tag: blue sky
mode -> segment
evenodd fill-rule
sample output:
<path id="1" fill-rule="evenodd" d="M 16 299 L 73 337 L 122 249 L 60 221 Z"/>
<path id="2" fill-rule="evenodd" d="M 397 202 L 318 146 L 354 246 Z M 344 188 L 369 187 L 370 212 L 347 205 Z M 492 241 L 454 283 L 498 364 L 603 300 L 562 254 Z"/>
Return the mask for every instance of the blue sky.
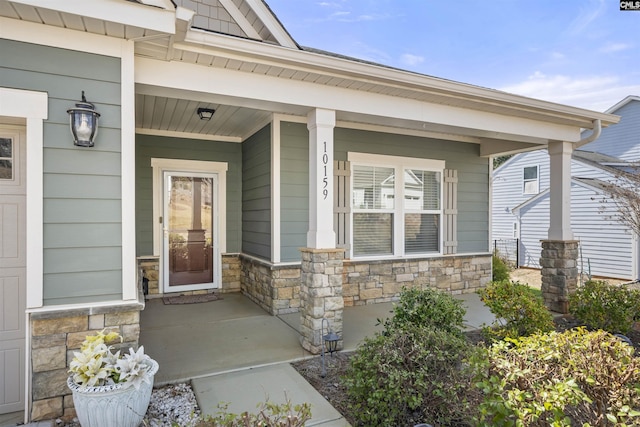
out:
<path id="1" fill-rule="evenodd" d="M 433 76 L 603 112 L 629 95 L 640 95 L 640 11 L 620 11 L 618 0 L 329 0 L 265 0 L 299 45 L 308 46 Z"/>

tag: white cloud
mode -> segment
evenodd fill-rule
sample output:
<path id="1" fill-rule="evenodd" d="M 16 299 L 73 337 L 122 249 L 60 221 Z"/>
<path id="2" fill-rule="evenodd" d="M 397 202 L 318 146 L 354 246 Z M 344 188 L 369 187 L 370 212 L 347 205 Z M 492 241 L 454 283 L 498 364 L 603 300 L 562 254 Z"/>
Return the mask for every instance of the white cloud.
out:
<path id="1" fill-rule="evenodd" d="M 401 62 L 406 65 L 409 66 L 415 66 L 419 64 L 424 62 L 424 57 L 416 55 L 410 54 L 403 54 L 401 57 Z"/>
<path id="2" fill-rule="evenodd" d="M 625 43 L 615 43 L 611 42 L 604 46 L 599 49 L 599 52 L 604 53 L 610 53 L 617 52 L 630 49 L 634 46 L 633 45 Z"/>
<path id="3" fill-rule="evenodd" d="M 579 13 L 569 25 L 568 28 L 568 33 L 571 35 L 579 35 L 586 31 L 590 24 L 606 11 L 607 5 L 604 0 L 592 0 L 583 5 L 580 9 Z"/>
<path id="4" fill-rule="evenodd" d="M 501 88 L 503 91 L 533 98 L 599 111 L 604 111 L 629 95 L 640 95 L 640 84 L 626 84 L 625 80 L 616 76 L 583 76 L 577 77 L 562 75 L 555 75 L 549 76 L 537 71 L 525 81 Z"/>

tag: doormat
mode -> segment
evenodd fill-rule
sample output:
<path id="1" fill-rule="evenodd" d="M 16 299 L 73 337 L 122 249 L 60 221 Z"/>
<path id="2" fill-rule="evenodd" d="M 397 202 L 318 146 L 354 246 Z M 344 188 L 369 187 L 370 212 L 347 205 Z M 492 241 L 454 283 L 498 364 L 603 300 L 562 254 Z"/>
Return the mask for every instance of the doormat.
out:
<path id="1" fill-rule="evenodd" d="M 167 297 L 163 297 L 163 304 L 168 305 L 187 304 L 202 303 L 213 301 L 222 300 L 222 297 L 214 293 L 206 293 L 208 294 L 186 295 L 173 296 Z"/>

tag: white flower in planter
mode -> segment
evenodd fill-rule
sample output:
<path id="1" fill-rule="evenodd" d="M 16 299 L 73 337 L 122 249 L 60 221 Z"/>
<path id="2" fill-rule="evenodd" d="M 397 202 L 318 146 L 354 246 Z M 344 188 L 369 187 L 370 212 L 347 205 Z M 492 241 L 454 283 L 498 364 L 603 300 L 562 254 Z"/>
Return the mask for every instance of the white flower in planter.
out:
<path id="1" fill-rule="evenodd" d="M 142 382 L 150 382 L 149 376 L 145 375 L 151 366 L 146 362 L 150 359 L 148 355 L 144 354 L 144 347 L 141 345 L 137 352 L 130 348 L 129 353 L 122 358 L 118 359 L 115 368 L 116 371 L 119 375 L 119 381 L 132 385 L 137 389 L 139 389 Z"/>
<path id="2" fill-rule="evenodd" d="M 116 332 L 105 334 L 104 330 L 92 336 L 87 336 L 81 347 L 80 352 L 74 352 L 74 358 L 70 364 L 70 372 L 73 376 L 73 381 L 83 387 L 90 387 L 119 384 L 126 388 L 133 386 L 138 390 L 143 382 L 151 383 L 152 380 L 148 374 L 151 364 L 150 359 L 144 352 L 143 345 L 135 352 L 131 347 L 128 354 L 121 357 L 119 351 L 113 354 L 113 347 L 106 345 L 118 340 L 122 341 L 122 337 Z"/>

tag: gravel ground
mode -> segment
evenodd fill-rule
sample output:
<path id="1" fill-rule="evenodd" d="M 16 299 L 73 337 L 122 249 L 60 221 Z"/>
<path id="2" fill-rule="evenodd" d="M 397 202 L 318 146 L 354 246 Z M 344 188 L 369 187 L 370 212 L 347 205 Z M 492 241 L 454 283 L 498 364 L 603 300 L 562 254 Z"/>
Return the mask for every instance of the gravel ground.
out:
<path id="1" fill-rule="evenodd" d="M 196 426 L 200 412 L 193 391 L 190 384 L 183 383 L 164 386 L 153 390 L 148 410 L 143 422 L 142 426 L 149 427 L 169 427 L 173 426 L 188 427 Z M 72 421 L 66 423 L 62 420 L 56 420 L 56 426 L 65 427 L 80 427 L 78 420 L 74 418 Z"/>

